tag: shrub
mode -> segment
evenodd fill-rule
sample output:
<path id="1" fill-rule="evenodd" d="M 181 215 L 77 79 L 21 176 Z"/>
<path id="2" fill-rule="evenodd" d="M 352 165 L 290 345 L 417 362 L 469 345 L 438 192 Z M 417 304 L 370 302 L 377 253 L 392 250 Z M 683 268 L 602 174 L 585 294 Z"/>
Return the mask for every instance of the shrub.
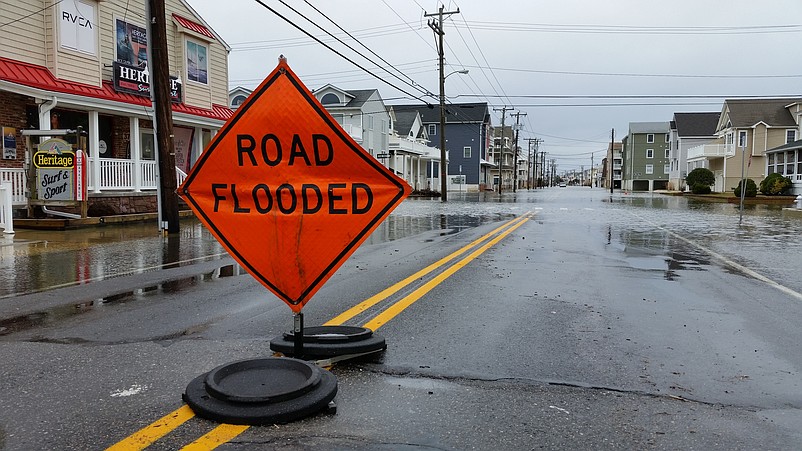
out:
<path id="1" fill-rule="evenodd" d="M 698 194 L 695 190 L 696 185 L 704 185 L 709 187 L 715 184 L 715 176 L 712 171 L 706 168 L 696 168 L 691 171 L 686 177 L 686 183 L 690 186 L 694 193 Z M 708 194 L 710 191 L 708 189 Z"/>
<path id="2" fill-rule="evenodd" d="M 691 190 L 693 194 L 710 194 L 711 192 L 711 187 L 708 185 L 701 183 L 697 183 L 691 187 Z"/>
<path id="3" fill-rule="evenodd" d="M 766 195 L 780 195 L 786 193 L 792 188 L 793 184 L 790 178 L 777 173 L 771 173 L 760 183 L 760 192 Z"/>
<path id="4" fill-rule="evenodd" d="M 757 186 L 755 182 L 750 179 L 746 179 L 746 183 L 745 196 L 743 197 L 756 197 L 757 193 Z M 734 190 L 735 196 L 741 198 L 741 181 L 738 185 Z"/>

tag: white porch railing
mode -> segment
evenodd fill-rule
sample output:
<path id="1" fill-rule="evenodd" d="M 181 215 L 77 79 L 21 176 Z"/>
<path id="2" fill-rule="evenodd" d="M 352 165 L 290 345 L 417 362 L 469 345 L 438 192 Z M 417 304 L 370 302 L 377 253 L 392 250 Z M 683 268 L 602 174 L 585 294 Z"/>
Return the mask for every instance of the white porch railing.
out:
<path id="1" fill-rule="evenodd" d="M 10 183 L 12 187 L 11 192 L 11 199 L 12 205 L 26 205 L 27 202 L 25 196 L 26 175 L 24 169 L 20 168 L 2 168 L 0 171 L 0 184 L 5 183 Z"/>
<path id="2" fill-rule="evenodd" d="M 100 184 L 99 189 L 95 190 L 92 174 L 93 167 L 91 163 L 87 165 L 87 178 L 89 191 L 149 191 L 157 189 L 157 169 L 156 162 L 151 160 L 140 161 L 138 171 L 134 160 L 122 159 L 100 158 Z M 26 178 L 25 170 L 21 168 L 0 168 L 0 184 L 10 184 L 11 204 L 16 207 L 27 205 L 25 194 L 26 190 Z M 188 174 L 176 167 L 177 184 L 181 184 Z"/>
<path id="3" fill-rule="evenodd" d="M 0 228 L 3 228 L 4 234 L 14 234 L 13 225 L 13 214 L 12 195 L 13 185 L 9 182 L 2 182 L 0 185 Z"/>
<path id="4" fill-rule="evenodd" d="M 706 144 L 693 147 L 688 149 L 687 158 L 688 161 L 713 158 L 721 158 L 735 155 L 734 154 L 732 145 L 720 144 Z"/>

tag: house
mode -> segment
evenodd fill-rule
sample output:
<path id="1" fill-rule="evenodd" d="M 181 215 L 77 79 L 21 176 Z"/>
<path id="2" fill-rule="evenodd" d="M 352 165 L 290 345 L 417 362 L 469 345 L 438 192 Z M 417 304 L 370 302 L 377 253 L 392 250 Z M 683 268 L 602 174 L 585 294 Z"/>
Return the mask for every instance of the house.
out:
<path id="1" fill-rule="evenodd" d="M 742 179 L 742 174 L 759 184 L 769 173 L 767 154 L 770 150 L 795 142 L 799 134 L 799 115 L 798 110 L 799 100 L 779 99 L 729 99 L 725 101 L 716 126 L 715 135 L 716 139 L 708 144 L 693 147 L 688 150 L 688 171 L 698 167 L 709 168 L 715 174 L 715 183 L 712 189 L 716 192 L 732 191 Z M 772 163 L 773 170 L 777 170 L 776 159 Z M 776 155 L 782 152 L 785 157 L 785 150 L 772 152 Z"/>
<path id="2" fill-rule="evenodd" d="M 513 154 L 514 132 L 512 126 L 498 126 L 492 128 L 493 140 L 493 145 L 490 151 L 488 159 L 494 166 L 490 169 L 493 189 L 501 192 L 512 191 L 514 175 L 514 163 Z"/>
<path id="3" fill-rule="evenodd" d="M 802 101 L 795 101 L 788 104 L 785 108 L 792 116 L 798 127 L 796 132 L 786 129 L 786 144 L 770 149 L 765 152 L 766 162 L 766 175 L 774 173 L 778 173 L 790 178 L 793 184 L 792 194 L 798 195 L 802 195 L 802 139 L 798 139 L 802 134 Z M 797 137 L 796 141 L 788 142 L 792 137 Z"/>
<path id="4" fill-rule="evenodd" d="M 601 186 L 610 190 L 611 184 L 614 189 L 621 189 L 622 185 L 623 163 L 623 156 L 622 154 L 623 142 L 615 142 L 608 144 L 607 154 L 602 163 Z"/>
<path id="5" fill-rule="evenodd" d="M 687 161 L 688 149 L 705 144 L 715 139 L 715 132 L 720 114 L 716 112 L 692 112 L 688 113 L 674 113 L 673 119 L 670 123 L 669 152 L 669 176 L 668 189 L 684 191 L 686 187 L 685 180 L 688 172 Z"/>
<path id="6" fill-rule="evenodd" d="M 669 149 L 670 127 L 668 122 L 634 122 L 629 124 L 629 130 L 627 136 L 622 140 L 623 162 L 622 186 L 624 190 L 638 191 L 650 191 L 667 189 L 670 169 L 669 162 Z"/>
<path id="7" fill-rule="evenodd" d="M 229 91 L 229 105 L 232 110 L 236 110 L 250 95 L 253 90 L 238 86 L 233 89 Z"/>
<path id="8" fill-rule="evenodd" d="M 329 84 L 313 91 L 313 94 L 349 135 L 369 153 L 380 160 L 385 159 L 389 156 L 389 129 L 390 117 L 387 109 L 377 89 L 355 90 L 344 90 Z"/>
<path id="9" fill-rule="evenodd" d="M 417 110 L 409 110 L 396 112 L 393 107 L 389 105 L 388 110 L 390 121 L 389 155 L 386 160 L 387 166 L 407 181 L 414 190 L 432 190 L 437 191 L 440 186 L 440 153 L 438 149 L 430 145 L 427 130 L 422 121 L 420 114 Z"/>
<path id="10" fill-rule="evenodd" d="M 30 161 L 32 149 L 26 147 L 31 130 L 77 130 L 80 126 L 86 133 L 88 203 L 89 214 L 99 211 L 110 214 L 152 212 L 156 210 L 157 174 L 153 114 L 149 82 L 147 36 L 144 1 L 113 2 L 93 0 L 46 2 L 39 0 L 20 0 L 11 8 L 0 8 L 0 23 L 4 24 L 0 39 L 0 124 L 4 138 L 3 158 L 0 162 L 0 179 L 13 183 L 14 207 L 25 207 L 27 188 L 26 162 Z M 185 173 L 213 135 L 233 113 L 228 107 L 228 55 L 230 48 L 184 0 L 167 0 L 165 16 L 171 81 L 173 132 L 178 177 Z"/>
<path id="11" fill-rule="evenodd" d="M 488 159 L 491 132 L 490 115 L 487 103 L 461 103 L 447 105 L 445 117 L 447 162 L 447 191 L 481 191 L 489 188 L 490 169 L 495 165 Z M 411 110 L 418 111 L 427 130 L 428 137 L 431 143 L 439 148 L 440 138 L 440 108 L 423 105 L 392 105 L 395 113 Z"/>

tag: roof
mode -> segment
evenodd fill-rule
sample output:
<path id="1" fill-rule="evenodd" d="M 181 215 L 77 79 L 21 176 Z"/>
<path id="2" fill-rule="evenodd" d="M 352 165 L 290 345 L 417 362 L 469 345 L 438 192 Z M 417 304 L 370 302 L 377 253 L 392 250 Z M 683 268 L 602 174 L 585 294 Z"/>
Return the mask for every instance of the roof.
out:
<path id="1" fill-rule="evenodd" d="M 487 103 L 462 103 L 458 104 L 450 104 L 446 105 L 446 122 L 450 123 L 471 122 L 482 123 L 488 120 L 489 113 Z M 440 119 L 440 114 L 439 105 L 425 105 L 418 104 L 414 105 L 392 105 L 395 112 L 413 110 L 418 111 L 421 115 L 423 123 L 438 123 Z"/>
<path id="2" fill-rule="evenodd" d="M 101 87 L 58 79 L 45 67 L 22 62 L 0 57 L 0 80 L 47 91 L 112 101 L 133 105 L 150 106 L 152 103 L 149 97 L 140 96 L 116 91 L 111 81 L 103 81 Z M 211 109 L 189 106 L 191 105 L 172 103 L 172 109 L 173 113 L 181 113 L 224 121 L 234 114 L 228 106 L 213 104 Z"/>
<path id="3" fill-rule="evenodd" d="M 674 123 L 679 137 L 713 137 L 715 134 L 720 115 L 720 112 L 697 112 L 693 113 L 674 113 Z"/>
<path id="4" fill-rule="evenodd" d="M 632 134 L 655 133 L 668 133 L 670 130 L 668 122 L 630 122 L 629 125 L 629 132 Z"/>
<path id="5" fill-rule="evenodd" d="M 797 125 L 792 115 L 785 107 L 798 101 L 793 99 L 784 98 L 782 99 L 730 99 L 725 101 L 725 109 L 727 109 L 729 114 L 729 120 L 732 127 L 737 128 L 751 127 L 762 121 L 770 126 L 781 127 L 793 127 Z"/>
<path id="6" fill-rule="evenodd" d="M 395 130 L 400 136 L 408 136 L 414 123 L 415 119 L 418 115 L 418 112 L 413 110 L 401 111 L 399 112 L 394 110 L 395 117 L 395 121 L 393 123 Z"/>
<path id="7" fill-rule="evenodd" d="M 796 140 L 796 141 L 774 148 L 770 149 L 765 152 L 769 153 L 782 152 L 791 150 L 795 150 L 802 149 L 802 140 Z"/>

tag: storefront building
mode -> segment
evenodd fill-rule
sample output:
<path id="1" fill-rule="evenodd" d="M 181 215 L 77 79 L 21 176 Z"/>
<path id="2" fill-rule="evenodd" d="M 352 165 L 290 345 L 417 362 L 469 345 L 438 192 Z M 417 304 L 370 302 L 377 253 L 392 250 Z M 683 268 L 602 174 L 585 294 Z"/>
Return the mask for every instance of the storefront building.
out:
<path id="1" fill-rule="evenodd" d="M 78 0 L 66 2 L 34 0 L 0 0 L 0 23 L 4 24 L 0 39 L 0 125 L 3 137 L 0 182 L 12 185 L 15 214 L 26 214 L 26 162 L 30 161 L 24 130 L 84 130 L 87 138 L 87 180 L 90 216 L 150 212 L 156 211 L 157 166 L 152 103 L 150 99 L 148 61 L 148 41 L 144 0 L 121 2 Z M 169 68 L 171 83 L 174 145 L 176 172 L 179 182 L 214 134 L 233 113 L 228 106 L 228 46 L 185 1 L 166 0 L 166 9 Z"/>

